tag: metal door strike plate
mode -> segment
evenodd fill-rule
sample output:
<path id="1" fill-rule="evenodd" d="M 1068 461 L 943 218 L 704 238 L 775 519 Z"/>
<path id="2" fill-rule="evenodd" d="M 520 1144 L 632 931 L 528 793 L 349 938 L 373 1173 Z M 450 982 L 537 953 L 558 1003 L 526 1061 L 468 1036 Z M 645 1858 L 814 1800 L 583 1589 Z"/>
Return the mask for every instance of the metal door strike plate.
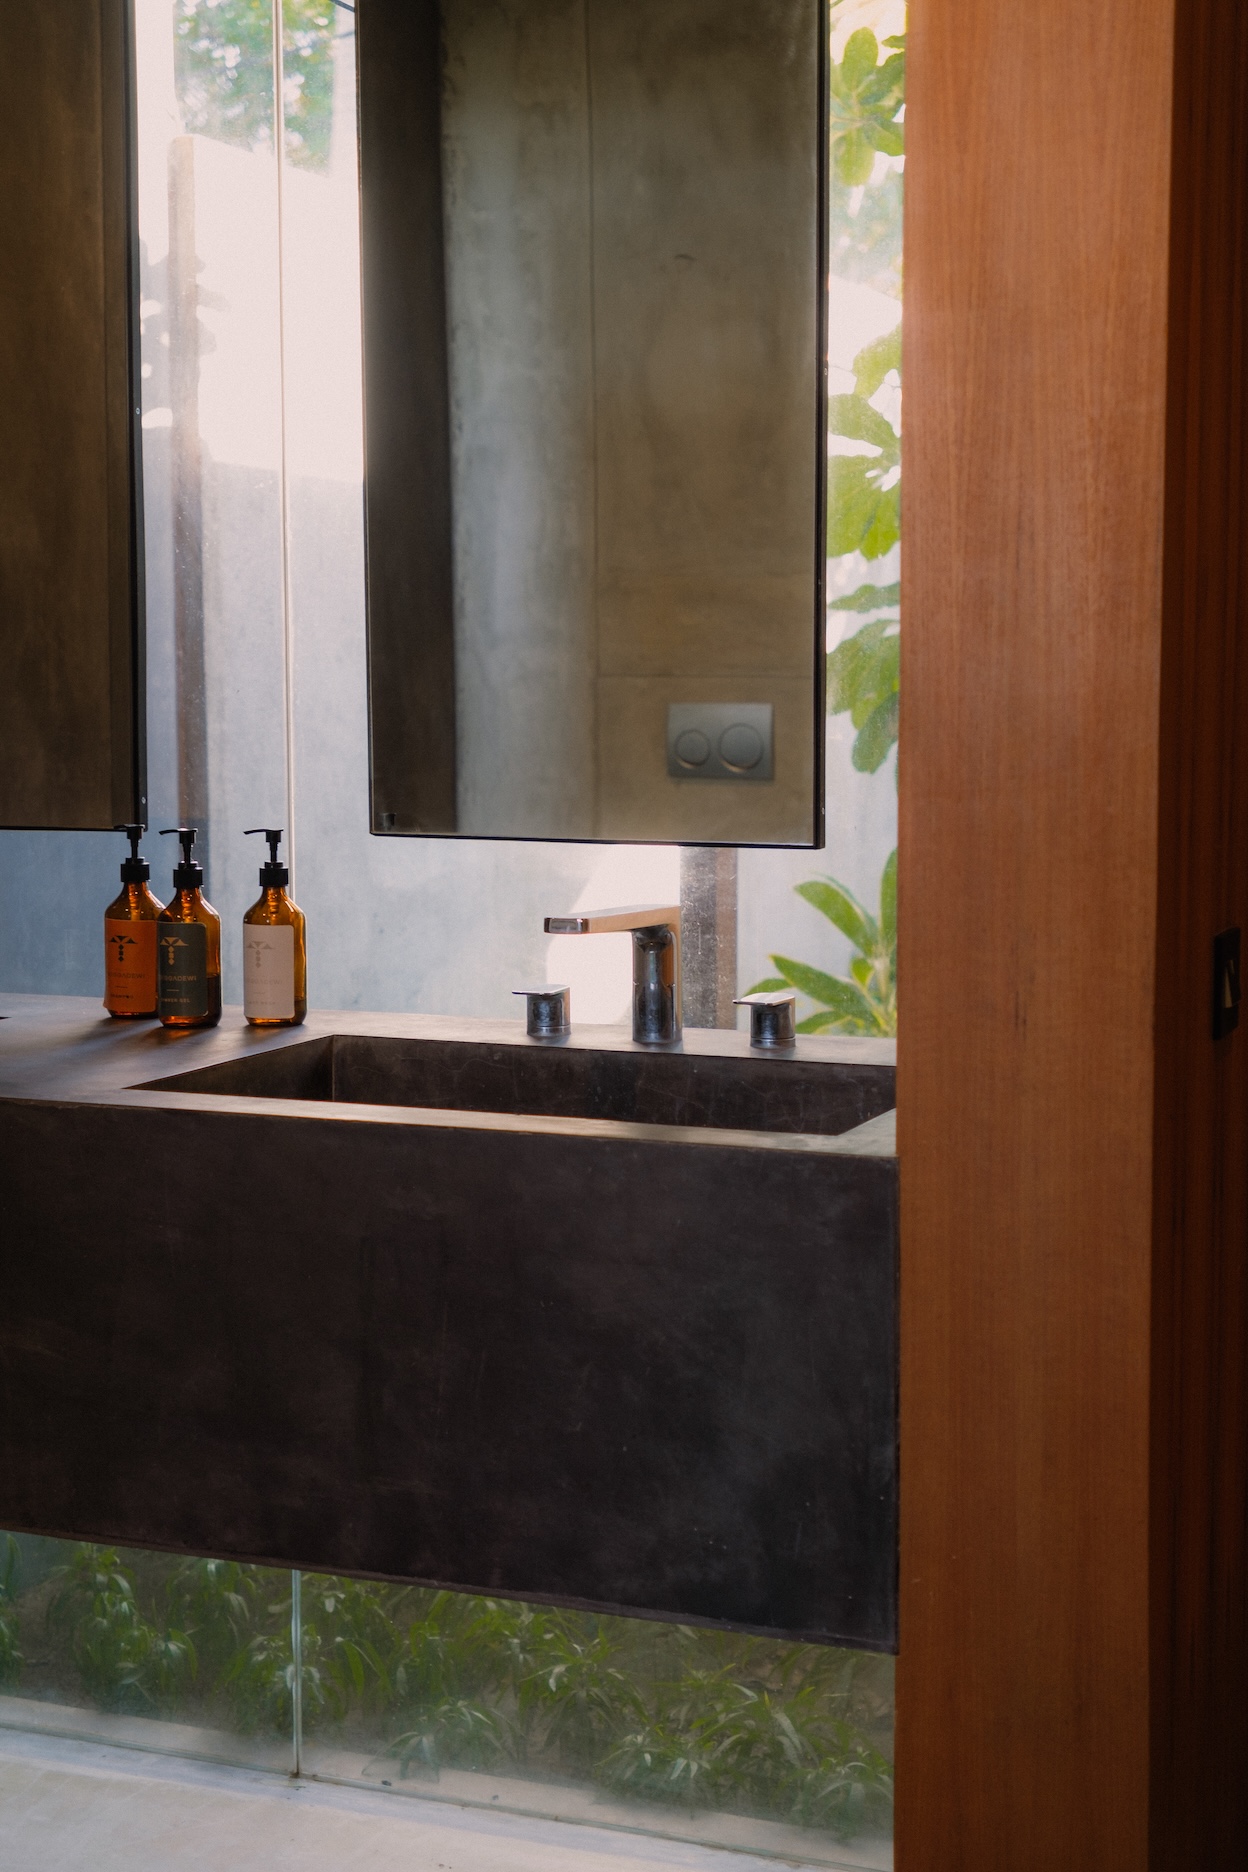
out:
<path id="1" fill-rule="evenodd" d="M 667 717 L 667 771 L 671 777 L 687 780 L 771 781 L 774 777 L 773 705 L 758 703 L 691 703 L 669 705 Z"/>
<path id="2" fill-rule="evenodd" d="M 1240 980 L 1241 931 L 1237 926 L 1221 932 L 1214 939 L 1214 958 L 1213 1036 L 1215 1040 L 1223 1038 L 1238 1026 L 1241 995 Z"/>

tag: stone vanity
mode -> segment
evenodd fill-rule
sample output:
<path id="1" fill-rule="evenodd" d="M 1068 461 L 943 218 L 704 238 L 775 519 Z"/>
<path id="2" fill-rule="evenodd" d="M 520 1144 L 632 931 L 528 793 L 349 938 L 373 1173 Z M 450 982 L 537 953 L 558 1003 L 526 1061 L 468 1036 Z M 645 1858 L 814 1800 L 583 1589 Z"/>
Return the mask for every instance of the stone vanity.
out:
<path id="1" fill-rule="evenodd" d="M 753 1055 L 743 1034 L 693 1029 L 676 1049 L 637 1048 L 619 1028 L 583 1028 L 554 1046 L 526 1039 L 522 1024 L 392 1015 L 318 1014 L 300 1028 L 261 1033 L 228 1009 L 219 1029 L 181 1034 L 109 1020 L 87 999 L 0 995 L 0 1526 L 383 1577 L 888 1649 L 896 1647 L 897 1168 L 892 1139 L 893 1043 L 805 1038 L 786 1056 Z"/>

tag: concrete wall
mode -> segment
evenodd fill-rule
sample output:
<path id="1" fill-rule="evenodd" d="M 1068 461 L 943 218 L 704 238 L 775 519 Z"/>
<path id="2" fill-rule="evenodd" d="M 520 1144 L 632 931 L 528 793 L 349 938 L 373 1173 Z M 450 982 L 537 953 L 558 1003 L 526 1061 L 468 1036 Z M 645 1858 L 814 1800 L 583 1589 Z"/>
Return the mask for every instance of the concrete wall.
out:
<path id="1" fill-rule="evenodd" d="M 465 834 L 591 836 L 594 782 L 594 423 L 589 101 L 583 0 L 448 0 L 445 9 L 444 175 L 452 395 L 459 826 Z"/>
<path id="2" fill-rule="evenodd" d="M 593 89 L 600 788 L 598 835 L 751 841 L 810 841 L 812 812 L 817 433 L 818 7 L 810 0 L 588 0 Z M 772 702 L 776 712 L 776 780 L 769 785 L 669 779 L 664 751 L 667 704 L 694 700 Z"/>
<path id="3" fill-rule="evenodd" d="M 460 826 L 465 831 L 508 835 L 802 842 L 812 837 L 816 502 L 818 5 L 808 0 L 447 0 L 444 116 L 454 464 Z M 771 701 L 777 717 L 777 778 L 770 785 L 670 780 L 665 769 L 668 702 Z"/>

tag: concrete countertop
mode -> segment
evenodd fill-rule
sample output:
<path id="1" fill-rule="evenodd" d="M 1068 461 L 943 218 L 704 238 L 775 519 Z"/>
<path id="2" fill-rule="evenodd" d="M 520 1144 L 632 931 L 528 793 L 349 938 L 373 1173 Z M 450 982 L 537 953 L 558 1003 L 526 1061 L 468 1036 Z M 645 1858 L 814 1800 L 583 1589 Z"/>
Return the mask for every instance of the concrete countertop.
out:
<path id="1" fill-rule="evenodd" d="M 246 1030 L 236 1009 L 216 1029 L 180 1034 L 110 1020 L 92 1000 L 0 997 L 0 1170 L 6 1250 L 0 1264 L 0 1526 L 70 1537 L 387 1578 L 887 1650 L 896 1643 L 897 1162 L 891 1147 L 891 1046 L 864 1040 L 803 1039 L 790 1061 L 754 1056 L 738 1033 L 692 1031 L 681 1053 L 636 1048 L 620 1029 L 586 1030 L 537 1058 L 519 1023 L 320 1013 L 299 1029 Z M 358 1093 L 427 1103 L 348 1103 Z"/>
<path id="2" fill-rule="evenodd" d="M 155 1021 L 113 1021 L 94 998 L 0 993 L 0 1101 L 14 1100 L 300 1117 L 314 1111 L 318 1118 L 443 1128 L 549 1132 L 779 1150 L 874 1156 L 895 1154 L 895 1113 L 890 1111 L 837 1137 L 629 1123 L 616 1120 L 325 1102 L 147 1088 L 152 1081 L 336 1035 L 458 1042 L 548 1049 L 553 1043 L 529 1040 L 522 1021 L 494 1021 L 459 1017 L 317 1010 L 300 1026 L 267 1031 L 247 1026 L 240 1007 L 226 1007 L 218 1027 L 185 1031 L 165 1030 Z M 801 1036 L 789 1057 L 802 1064 L 894 1066 L 897 1042 L 883 1038 Z M 710 1058 L 754 1060 L 747 1035 L 729 1030 L 687 1029 L 675 1052 Z M 583 1026 L 553 1045 L 565 1049 L 645 1054 L 653 1050 L 635 1044 L 624 1026 Z"/>

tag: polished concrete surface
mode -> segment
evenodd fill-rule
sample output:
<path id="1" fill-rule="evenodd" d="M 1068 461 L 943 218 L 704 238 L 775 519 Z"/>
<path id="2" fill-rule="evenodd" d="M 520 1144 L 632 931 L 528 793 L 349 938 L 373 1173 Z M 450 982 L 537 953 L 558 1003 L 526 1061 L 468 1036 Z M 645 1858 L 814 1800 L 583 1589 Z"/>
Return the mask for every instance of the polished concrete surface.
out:
<path id="1" fill-rule="evenodd" d="M 230 1872 L 450 1872 L 770 1872 L 780 1861 L 623 1833 L 475 1810 L 367 1791 L 286 1780 L 253 1771 L 190 1762 L 69 1740 L 0 1730 L 0 1863 L 6 1872 Z M 862 1871 L 891 1867 L 891 1852 L 847 1849 L 844 1859 L 818 1862 Z"/>
<path id="2" fill-rule="evenodd" d="M 0 1525 L 20 1530 L 720 1624 L 782 1637 L 889 1651 L 896 1642 L 896 1157 L 874 1131 L 862 1153 L 850 1128 L 891 1104 L 891 1042 L 802 1037 L 786 1062 L 751 1057 L 745 1035 L 693 1029 L 672 1055 L 654 1059 L 614 1029 L 576 1032 L 556 1050 L 526 1041 L 522 1025 L 407 1016 L 313 1015 L 305 1027 L 255 1039 L 233 1011 L 204 1033 L 121 1032 L 88 1000 L 0 996 L 0 1174 L 8 1238 L 21 1247 L 0 1264 L 0 1352 L 7 1390 L 0 1422 Z M 761 1129 L 682 1124 L 537 1114 L 512 1087 L 509 1112 L 352 1103 L 170 1087 L 245 1058 L 247 1084 L 336 1034 L 377 1039 L 526 1061 L 551 1080 L 584 1062 L 701 1084 L 770 1084 L 769 1124 L 804 1081 L 876 1079 L 871 1101 L 843 1111 L 844 1137 Z"/>

